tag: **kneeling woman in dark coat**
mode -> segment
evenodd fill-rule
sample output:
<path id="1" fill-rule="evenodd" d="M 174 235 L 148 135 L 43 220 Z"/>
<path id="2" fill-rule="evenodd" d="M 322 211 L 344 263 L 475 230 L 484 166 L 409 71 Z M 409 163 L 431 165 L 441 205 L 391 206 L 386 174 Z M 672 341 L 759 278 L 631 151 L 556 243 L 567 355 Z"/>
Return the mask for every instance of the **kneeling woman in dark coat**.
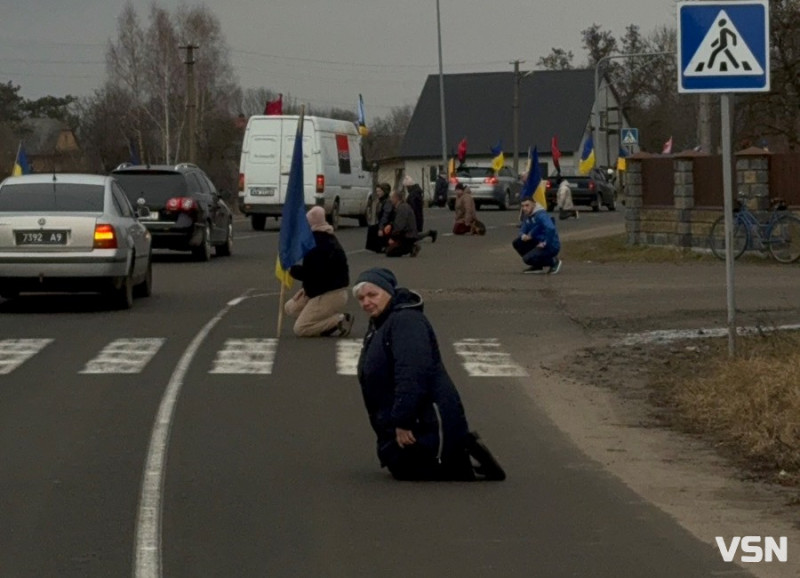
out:
<path id="1" fill-rule="evenodd" d="M 374 268 L 363 272 L 357 279 L 353 292 L 362 308 L 370 317 L 369 329 L 365 337 L 358 365 L 358 376 L 371 426 L 377 435 L 377 452 L 381 465 L 388 468 L 395 478 L 405 480 L 502 480 L 506 475 L 475 433 L 470 432 L 460 397 L 443 364 L 433 328 L 423 313 L 422 299 L 418 294 L 398 286 L 393 272 L 383 268 Z"/>

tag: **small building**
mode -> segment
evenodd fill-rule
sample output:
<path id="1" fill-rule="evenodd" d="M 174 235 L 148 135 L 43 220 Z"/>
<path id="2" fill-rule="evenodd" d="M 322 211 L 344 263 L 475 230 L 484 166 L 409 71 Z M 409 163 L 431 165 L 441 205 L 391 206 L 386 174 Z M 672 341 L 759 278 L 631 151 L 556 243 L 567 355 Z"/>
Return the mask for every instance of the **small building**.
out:
<path id="1" fill-rule="evenodd" d="M 22 141 L 24 145 L 28 160 L 34 172 L 81 172 L 85 170 L 85 161 L 83 153 L 79 146 L 74 132 L 62 121 L 50 118 L 34 118 L 24 120 Z"/>
<path id="2" fill-rule="evenodd" d="M 506 72 L 447 74 L 442 77 L 444 82 L 447 158 L 455 156 L 459 141 L 467 140 L 467 162 L 489 162 L 492 158 L 491 148 L 502 141 L 506 165 L 513 168 L 514 146 L 514 118 L 518 118 L 518 172 L 525 171 L 529 147 L 536 147 L 544 174 L 555 173 L 551 151 L 552 138 L 556 137 L 561 156 L 560 163 L 563 174 L 577 172 L 583 146 L 592 133 L 594 117 L 599 120 L 600 151 L 610 151 L 597 160 L 601 166 L 615 166 L 620 148 L 620 129 L 630 127 L 620 109 L 617 96 L 602 77 L 595 92 L 595 69 L 578 69 L 553 71 Z M 421 183 L 426 192 L 430 191 L 437 172 L 442 168 L 442 137 L 439 75 L 429 75 L 414 111 L 401 148 L 402 167 L 393 166 L 395 174 L 405 172 Z M 592 115 L 597 97 L 599 113 Z"/>

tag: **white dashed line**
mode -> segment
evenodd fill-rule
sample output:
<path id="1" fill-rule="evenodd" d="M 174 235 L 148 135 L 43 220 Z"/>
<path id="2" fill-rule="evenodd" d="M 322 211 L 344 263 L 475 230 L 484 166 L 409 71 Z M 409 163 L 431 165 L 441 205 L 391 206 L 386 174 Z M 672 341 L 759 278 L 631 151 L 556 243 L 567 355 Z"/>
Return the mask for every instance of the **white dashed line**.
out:
<path id="1" fill-rule="evenodd" d="M 97 357 L 88 362 L 80 374 L 123 374 L 140 373 L 164 343 L 165 339 L 161 338 L 130 338 L 128 339 L 118 339 L 105 346 Z"/>
<path id="2" fill-rule="evenodd" d="M 26 339 L 8 339 L 0 340 L 0 374 L 9 374 L 15 369 L 27 360 L 35 355 L 46 346 L 54 340 L 46 338 L 39 339 L 35 338 L 28 338 Z"/>

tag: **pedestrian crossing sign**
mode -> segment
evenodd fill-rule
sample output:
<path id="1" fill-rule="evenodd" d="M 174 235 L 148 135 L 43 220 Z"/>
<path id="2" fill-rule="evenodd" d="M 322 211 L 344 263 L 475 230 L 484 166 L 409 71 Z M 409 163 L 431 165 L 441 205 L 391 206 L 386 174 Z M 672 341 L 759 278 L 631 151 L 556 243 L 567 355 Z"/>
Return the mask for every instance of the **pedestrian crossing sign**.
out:
<path id="1" fill-rule="evenodd" d="M 637 128 L 625 128 L 621 130 L 621 141 L 623 145 L 630 146 L 637 145 L 639 140 Z"/>
<path id="2" fill-rule="evenodd" d="M 767 0 L 755 0 L 730 3 L 711 1 L 682 2 L 678 4 L 678 65 L 679 77 L 678 90 L 682 93 L 725 92 L 769 92 L 769 12 Z"/>

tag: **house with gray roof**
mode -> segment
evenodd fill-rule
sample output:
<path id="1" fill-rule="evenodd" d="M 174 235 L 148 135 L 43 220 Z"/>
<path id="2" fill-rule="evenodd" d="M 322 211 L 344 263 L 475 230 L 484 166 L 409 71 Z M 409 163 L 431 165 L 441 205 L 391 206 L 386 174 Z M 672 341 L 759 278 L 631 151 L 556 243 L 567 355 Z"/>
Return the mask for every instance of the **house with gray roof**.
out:
<path id="1" fill-rule="evenodd" d="M 598 154 L 600 165 L 615 166 L 620 144 L 619 137 L 620 129 L 629 126 L 620 109 L 616 95 L 602 77 L 595 93 L 595 69 L 532 71 L 515 76 L 515 72 L 444 74 L 445 115 L 448 158 L 455 155 L 459 142 L 465 137 L 467 141 L 467 162 L 489 162 L 492 158 L 491 148 L 501 141 L 507 166 L 513 167 L 513 134 L 515 81 L 518 85 L 518 170 L 524 172 L 529 147 L 537 147 L 540 162 L 548 175 L 555 172 L 551 154 L 551 138 L 556 135 L 561 156 L 560 165 L 564 175 L 576 172 L 585 140 L 591 135 L 594 116 L 600 120 L 598 136 L 602 143 L 598 151 L 610 151 L 607 162 Z M 396 167 L 396 171 L 410 174 L 427 189 L 442 164 L 442 136 L 440 108 L 439 75 L 429 75 L 414 111 L 401 148 L 402 167 Z M 597 93 L 599 114 L 592 116 Z"/>

